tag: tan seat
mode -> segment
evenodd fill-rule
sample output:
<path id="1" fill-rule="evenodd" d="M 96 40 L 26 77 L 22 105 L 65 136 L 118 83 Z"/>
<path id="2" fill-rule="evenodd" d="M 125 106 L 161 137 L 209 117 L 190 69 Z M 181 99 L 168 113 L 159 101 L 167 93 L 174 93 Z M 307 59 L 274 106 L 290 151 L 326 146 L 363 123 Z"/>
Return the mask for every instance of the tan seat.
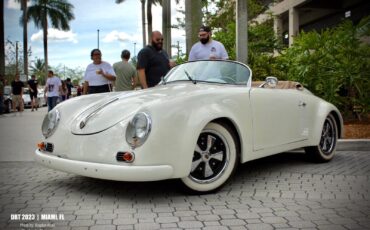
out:
<path id="1" fill-rule="evenodd" d="M 303 90 L 303 85 L 297 82 L 291 81 L 278 81 L 278 83 L 276 87 L 274 88 L 279 89 L 292 89 Z M 252 87 L 258 87 L 264 83 L 266 82 L 262 81 L 252 81 Z M 272 88 L 267 85 L 264 85 L 264 88 Z"/>

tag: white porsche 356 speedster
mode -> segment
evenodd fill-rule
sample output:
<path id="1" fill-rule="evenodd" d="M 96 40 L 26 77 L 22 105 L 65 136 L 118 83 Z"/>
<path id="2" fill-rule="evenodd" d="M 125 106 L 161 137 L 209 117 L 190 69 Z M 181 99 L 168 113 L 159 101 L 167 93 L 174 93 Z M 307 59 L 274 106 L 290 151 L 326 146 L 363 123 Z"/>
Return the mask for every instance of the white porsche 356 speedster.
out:
<path id="1" fill-rule="evenodd" d="M 151 181 L 178 178 L 185 188 L 193 192 L 204 193 L 217 190 L 230 178 L 238 164 L 297 148 L 303 148 L 311 158 L 323 162 L 331 160 L 335 153 L 337 140 L 341 135 L 343 124 L 341 114 L 335 106 L 317 97 L 298 83 L 283 81 L 279 82 L 273 77 L 268 77 L 265 82 L 252 82 L 252 71 L 248 66 L 234 61 L 196 61 L 182 64 L 175 67 L 166 75 L 158 86 L 150 89 L 89 95 L 73 98 L 58 105 L 46 115 L 42 125 L 42 132 L 45 138 L 39 145 L 36 151 L 36 161 L 47 167 L 89 177 L 121 181 Z"/>

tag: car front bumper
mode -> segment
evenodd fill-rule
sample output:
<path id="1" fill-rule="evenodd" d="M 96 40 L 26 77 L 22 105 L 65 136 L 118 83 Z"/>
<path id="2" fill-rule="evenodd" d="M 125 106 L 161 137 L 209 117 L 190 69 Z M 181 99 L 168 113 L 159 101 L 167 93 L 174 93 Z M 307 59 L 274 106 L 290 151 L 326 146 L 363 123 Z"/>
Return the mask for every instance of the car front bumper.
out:
<path id="1" fill-rule="evenodd" d="M 173 167 L 169 165 L 140 166 L 104 164 L 72 160 L 59 157 L 45 153 L 37 149 L 35 152 L 35 161 L 47 167 L 58 170 L 88 177 L 111 180 L 120 181 L 152 181 L 168 179 L 172 178 L 174 171 Z"/>

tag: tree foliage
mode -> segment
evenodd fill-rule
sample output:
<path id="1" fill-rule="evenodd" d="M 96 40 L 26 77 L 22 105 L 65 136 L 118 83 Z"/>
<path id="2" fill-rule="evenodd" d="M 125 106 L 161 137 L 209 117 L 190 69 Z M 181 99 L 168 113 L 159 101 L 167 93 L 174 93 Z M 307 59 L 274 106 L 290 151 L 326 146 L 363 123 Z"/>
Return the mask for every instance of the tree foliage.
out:
<path id="1" fill-rule="evenodd" d="M 295 39 L 293 46 L 287 49 L 279 58 L 281 71 L 286 72 L 288 79 L 300 82 L 309 89 L 316 95 L 336 105 L 344 112 L 349 113 L 353 111 L 353 108 L 360 106 L 363 112 L 370 111 L 370 47 L 368 43 L 360 41 L 362 37 L 369 34 L 370 26 L 370 17 L 366 17 L 357 25 L 353 25 L 352 21 L 345 21 L 335 28 L 325 30 L 319 33 L 314 31 L 305 33 L 301 32 L 299 36 Z"/>

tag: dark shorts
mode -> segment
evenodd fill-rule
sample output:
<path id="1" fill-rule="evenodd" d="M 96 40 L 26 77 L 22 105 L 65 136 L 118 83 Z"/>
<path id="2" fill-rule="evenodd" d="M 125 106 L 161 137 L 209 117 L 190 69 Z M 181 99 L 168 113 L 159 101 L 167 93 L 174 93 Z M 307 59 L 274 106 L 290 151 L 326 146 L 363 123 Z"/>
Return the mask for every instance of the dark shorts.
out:
<path id="1" fill-rule="evenodd" d="M 96 86 L 89 86 L 88 91 L 89 94 L 100 93 L 110 92 L 112 90 L 110 90 L 112 86 L 107 84 L 106 85 Z"/>
<path id="2" fill-rule="evenodd" d="M 29 93 L 30 95 L 31 100 L 33 100 L 33 98 L 37 99 L 37 93 L 35 92 L 31 92 Z"/>

